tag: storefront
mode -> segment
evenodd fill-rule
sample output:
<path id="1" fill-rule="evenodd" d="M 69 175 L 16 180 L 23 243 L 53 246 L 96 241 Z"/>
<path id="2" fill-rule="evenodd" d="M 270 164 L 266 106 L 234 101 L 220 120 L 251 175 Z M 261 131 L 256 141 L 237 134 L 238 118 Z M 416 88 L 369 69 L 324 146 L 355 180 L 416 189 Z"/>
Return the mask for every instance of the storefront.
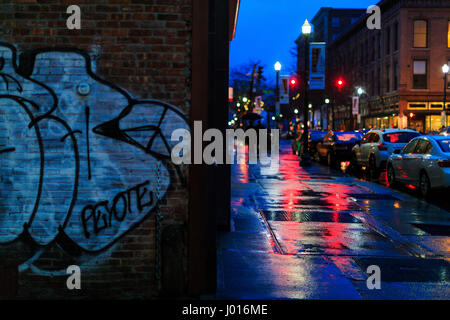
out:
<path id="1" fill-rule="evenodd" d="M 434 131 L 438 131 L 444 126 L 450 124 L 450 115 L 442 115 L 443 107 L 443 102 L 408 102 L 408 108 L 404 112 L 408 119 L 408 128 L 427 133 Z M 447 104 L 447 108 L 449 108 L 450 104 Z"/>

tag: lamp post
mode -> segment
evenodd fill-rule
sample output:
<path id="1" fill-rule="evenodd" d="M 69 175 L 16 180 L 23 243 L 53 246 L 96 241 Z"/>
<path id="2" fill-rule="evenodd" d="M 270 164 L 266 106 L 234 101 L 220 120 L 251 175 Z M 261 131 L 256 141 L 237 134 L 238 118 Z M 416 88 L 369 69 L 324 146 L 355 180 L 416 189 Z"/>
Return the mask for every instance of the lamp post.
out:
<path id="1" fill-rule="evenodd" d="M 446 64 L 442 66 L 442 70 L 444 74 L 444 88 L 443 107 L 443 111 L 445 115 L 445 126 L 447 126 L 447 114 L 446 101 L 447 83 L 447 76 L 449 72 L 450 67 Z"/>
<path id="2" fill-rule="evenodd" d="M 360 107 L 361 97 L 365 92 L 363 88 L 359 87 L 358 86 L 356 93 L 357 91 L 358 98 L 358 114 L 357 114 L 356 115 L 356 122 L 353 118 L 353 114 L 352 115 L 353 123 L 356 123 L 354 128 L 355 130 L 357 126 L 358 128 L 358 115 L 359 113 L 360 115 Z M 352 112 L 353 113 L 353 109 Z"/>
<path id="3" fill-rule="evenodd" d="M 305 47 L 304 56 L 305 54 L 304 84 L 305 82 L 304 91 L 304 124 L 303 141 L 302 146 L 303 144 L 303 150 L 301 155 L 300 166 L 307 166 L 311 165 L 311 161 L 309 151 L 308 126 L 309 112 L 308 91 L 309 83 L 308 79 L 309 65 L 309 37 L 311 33 L 311 26 L 306 18 L 302 28 L 302 33 L 304 37 Z"/>
<path id="4" fill-rule="evenodd" d="M 277 61 L 274 66 L 274 68 L 276 72 L 276 94 L 275 111 L 275 115 L 277 116 L 279 112 L 280 108 L 280 102 L 279 97 L 280 99 L 279 92 L 279 74 L 282 67 L 281 63 Z"/>

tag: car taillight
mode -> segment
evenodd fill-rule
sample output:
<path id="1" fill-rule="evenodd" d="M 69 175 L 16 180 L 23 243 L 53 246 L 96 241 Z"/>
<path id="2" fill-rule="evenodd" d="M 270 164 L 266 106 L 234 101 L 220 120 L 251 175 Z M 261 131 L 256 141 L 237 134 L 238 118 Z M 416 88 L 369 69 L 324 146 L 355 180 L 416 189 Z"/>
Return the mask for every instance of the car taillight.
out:
<path id="1" fill-rule="evenodd" d="M 440 167 L 446 168 L 450 168 L 450 160 L 438 160 L 437 163 Z"/>
<path id="2" fill-rule="evenodd" d="M 387 146 L 383 144 L 379 144 L 378 147 L 380 151 L 384 151 L 388 150 L 388 147 Z"/>

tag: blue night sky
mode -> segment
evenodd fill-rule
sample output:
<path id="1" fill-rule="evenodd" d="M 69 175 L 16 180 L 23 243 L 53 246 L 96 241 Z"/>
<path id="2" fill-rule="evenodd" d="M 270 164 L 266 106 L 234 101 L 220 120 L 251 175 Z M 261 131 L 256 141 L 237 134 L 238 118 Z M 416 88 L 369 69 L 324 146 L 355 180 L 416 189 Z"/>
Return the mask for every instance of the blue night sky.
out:
<path id="1" fill-rule="evenodd" d="M 230 70 L 242 64 L 246 64 L 252 61 L 260 61 L 264 67 L 264 76 L 271 82 L 275 82 L 273 66 L 278 59 L 283 66 L 281 74 L 291 74 L 295 67 L 296 62 L 291 53 L 295 47 L 294 42 L 299 35 L 305 19 L 311 20 L 321 7 L 350 8 L 366 8 L 380 1 L 377 0 L 258 0 L 241 0 L 240 8 L 235 39 L 231 42 L 230 55 Z"/>

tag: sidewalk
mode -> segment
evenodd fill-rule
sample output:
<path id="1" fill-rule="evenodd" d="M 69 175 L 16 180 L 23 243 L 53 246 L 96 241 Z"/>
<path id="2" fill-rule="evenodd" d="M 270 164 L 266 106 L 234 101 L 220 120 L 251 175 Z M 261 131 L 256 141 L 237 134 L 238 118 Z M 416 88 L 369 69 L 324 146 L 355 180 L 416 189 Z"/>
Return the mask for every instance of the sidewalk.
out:
<path id="1" fill-rule="evenodd" d="M 450 299 L 450 235 L 446 233 L 450 225 L 450 213 L 408 195 L 371 183 L 358 180 L 342 173 L 317 164 L 306 169 L 299 167 L 297 158 L 291 154 L 288 142 L 282 141 L 279 173 L 271 172 L 266 168 L 256 165 L 234 165 L 232 169 L 232 232 L 220 234 L 218 241 L 218 298 L 243 299 Z M 377 265 L 381 268 L 382 290 L 368 290 L 366 283 L 367 276 L 366 272 L 368 265 Z"/>

